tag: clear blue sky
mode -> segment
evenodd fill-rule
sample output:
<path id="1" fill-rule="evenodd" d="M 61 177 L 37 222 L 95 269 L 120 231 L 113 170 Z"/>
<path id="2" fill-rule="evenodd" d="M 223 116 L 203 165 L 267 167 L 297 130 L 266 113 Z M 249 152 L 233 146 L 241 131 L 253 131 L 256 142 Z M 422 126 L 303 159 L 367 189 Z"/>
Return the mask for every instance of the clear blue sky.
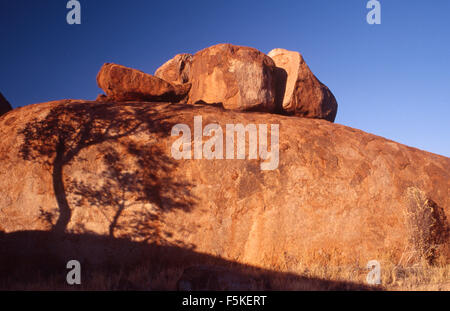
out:
<path id="1" fill-rule="evenodd" d="M 450 157 L 450 0 L 380 0 L 382 7 L 382 25 L 367 25 L 367 0 L 306 0 L 284 1 L 209 0 L 205 1 L 119 0 L 80 0 L 82 9 L 82 25 L 70 25 L 66 24 L 66 0 L 0 0 L 0 90 L 14 107 L 53 100 L 68 98 L 94 99 L 101 91 L 96 84 L 96 75 L 103 62 L 114 62 L 152 73 L 158 66 L 179 52 L 194 52 L 211 45 L 226 42 L 254 47 L 266 53 L 273 48 L 280 47 L 301 52 L 312 70 L 334 93 L 340 104 L 336 122 L 382 136 L 415 147 Z"/>

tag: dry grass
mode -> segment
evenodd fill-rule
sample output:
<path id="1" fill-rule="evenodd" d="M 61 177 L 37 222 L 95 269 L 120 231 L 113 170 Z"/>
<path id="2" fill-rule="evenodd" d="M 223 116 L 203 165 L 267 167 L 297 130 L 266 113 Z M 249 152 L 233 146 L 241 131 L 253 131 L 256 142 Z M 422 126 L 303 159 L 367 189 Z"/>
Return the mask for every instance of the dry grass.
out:
<path id="1" fill-rule="evenodd" d="M 447 258 L 442 258 L 443 248 L 447 246 L 449 234 L 449 230 L 444 210 L 426 196 L 424 192 L 419 189 L 414 187 L 409 187 L 406 192 L 407 202 L 406 206 L 405 217 L 410 239 L 409 244 L 409 249 L 405 250 L 404 255 L 399 263 L 406 265 L 419 263 L 423 265 L 427 263 L 431 265 L 447 261 Z"/>
<path id="2" fill-rule="evenodd" d="M 441 265 L 417 264 L 413 266 L 403 266 L 381 261 L 381 285 L 373 287 L 384 290 L 403 290 L 407 291 L 422 290 L 428 291 L 441 290 L 450 291 L 450 264 Z M 332 267 L 314 266 L 312 267 L 304 267 L 298 270 L 297 274 L 313 279 L 317 278 L 321 279 L 340 282 L 351 282 L 361 284 L 366 284 L 366 277 L 369 271 L 366 267 L 351 266 L 341 267 Z M 276 288 L 283 290 L 308 290 L 308 284 L 293 281 L 289 282 L 288 283 L 281 279 L 273 281 L 277 284 Z"/>
<path id="3" fill-rule="evenodd" d="M 0 280 L 0 289 L 13 290 L 97 290 L 101 291 L 110 290 L 176 290 L 176 284 L 186 267 L 181 266 L 171 267 L 158 266 L 156 270 L 154 266 L 143 264 L 127 270 L 120 270 L 114 273 L 106 273 L 102 271 L 98 271 L 83 279 L 81 285 L 71 286 L 65 284 L 65 275 L 61 276 L 40 278 L 29 283 L 23 283 L 17 282 L 13 279 Z M 270 290 L 285 290 L 289 291 L 308 290 L 339 290 L 354 289 L 355 287 L 336 286 L 334 282 L 350 282 L 357 284 L 366 285 L 366 277 L 368 270 L 364 267 L 351 266 L 345 267 L 329 267 L 318 266 L 305 268 L 300 266 L 296 274 L 302 278 L 284 276 L 275 274 L 270 279 Z M 406 267 L 381 262 L 381 285 L 372 287 L 373 289 L 390 290 L 426 290 L 450 291 L 450 265 L 418 265 Z M 256 268 L 247 267 L 238 271 L 250 276 L 257 276 L 260 270 Z M 267 290 L 266 284 L 256 281 L 252 288 L 256 290 Z M 236 267 L 230 266 L 226 268 L 236 271 Z M 319 280 L 331 281 L 324 283 Z"/>

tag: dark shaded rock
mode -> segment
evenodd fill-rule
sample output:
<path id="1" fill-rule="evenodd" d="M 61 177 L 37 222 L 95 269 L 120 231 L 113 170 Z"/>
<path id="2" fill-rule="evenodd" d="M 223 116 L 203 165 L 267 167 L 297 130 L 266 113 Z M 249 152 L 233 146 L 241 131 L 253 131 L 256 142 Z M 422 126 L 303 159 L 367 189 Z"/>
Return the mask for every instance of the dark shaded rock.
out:
<path id="1" fill-rule="evenodd" d="M 0 116 L 6 113 L 11 110 L 12 110 L 12 108 L 10 104 L 2 94 L 0 92 Z"/>
<path id="2" fill-rule="evenodd" d="M 215 291 L 225 290 L 232 291 L 241 291 L 256 290 L 261 287 L 257 284 L 262 280 L 258 280 L 244 273 L 240 273 L 236 271 L 229 270 L 223 267 L 204 265 L 197 266 L 186 268 L 177 283 L 177 290 L 182 291 L 206 291 L 210 290 Z"/>

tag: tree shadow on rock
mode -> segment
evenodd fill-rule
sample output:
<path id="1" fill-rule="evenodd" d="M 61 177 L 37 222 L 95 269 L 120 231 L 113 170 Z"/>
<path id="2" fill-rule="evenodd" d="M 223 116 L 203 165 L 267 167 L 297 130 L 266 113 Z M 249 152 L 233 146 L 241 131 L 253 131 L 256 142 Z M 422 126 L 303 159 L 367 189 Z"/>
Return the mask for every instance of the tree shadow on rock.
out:
<path id="1" fill-rule="evenodd" d="M 29 122 L 20 133 L 25 137 L 19 153 L 24 160 L 41 162 L 51 170 L 53 187 L 58 209 L 57 213 L 41 211 L 41 219 L 52 225 L 52 232 L 61 236 L 65 234 L 77 208 L 84 206 L 97 209 L 109 224 L 109 236 L 114 238 L 116 231 L 122 231 L 121 237 L 138 238 L 142 240 L 153 240 L 158 233 L 155 225 L 160 214 L 175 209 L 189 210 L 195 203 L 195 199 L 190 192 L 191 185 L 183 181 L 174 180 L 170 174 L 178 166 L 175 160 L 167 156 L 164 150 L 156 143 L 157 137 L 170 135 L 170 131 L 173 125 L 168 119 L 179 109 L 190 109 L 186 107 L 146 103 L 118 103 L 76 102 L 70 101 L 53 107 L 44 119 Z M 63 170 L 76 162 L 89 161 L 81 156 L 84 150 L 93 146 L 97 148 L 100 155 L 103 171 L 86 172 L 94 177 L 90 180 L 82 176 L 63 176 Z M 145 135 L 156 138 L 149 142 L 142 139 L 131 139 L 138 135 Z M 74 225 L 79 227 L 77 232 L 83 232 L 84 223 L 79 221 Z M 121 222 L 121 217 L 129 211 L 126 225 Z M 165 114 L 170 109 L 171 114 Z"/>
<path id="2" fill-rule="evenodd" d="M 159 225 L 162 213 L 177 209 L 188 211 L 195 205 L 196 199 L 190 191 L 192 184 L 172 177 L 177 165 L 157 143 L 159 136 L 169 135 L 172 125 L 170 121 L 177 109 L 190 109 L 189 106 L 171 106 L 167 113 L 166 106 L 141 103 L 99 103 L 68 102 L 55 106 L 44 119 L 29 122 L 21 132 L 24 138 L 20 151 L 21 157 L 26 160 L 40 162 L 50 170 L 58 211 L 54 213 L 41 209 L 41 220 L 51 225 L 51 231 L 20 231 L 9 233 L 0 232 L 0 289 L 86 289 L 109 290 L 123 289 L 156 290 L 177 290 L 177 283 L 183 276 L 188 281 L 192 289 L 228 289 L 230 284 L 217 286 L 220 282 L 214 269 L 192 273 L 192 266 L 205 265 L 224 268 L 218 271 L 226 274 L 225 283 L 239 282 L 240 279 L 255 280 L 244 289 L 284 289 L 279 285 L 287 282 L 295 289 L 371 289 L 366 286 L 349 282 L 337 282 L 310 278 L 253 267 L 195 251 L 195 245 L 188 245 L 180 241 L 170 241 L 170 232 L 161 232 Z M 95 234 L 87 228 L 84 219 L 76 219 L 83 208 L 103 216 L 102 222 L 107 225 L 105 234 Z M 82 268 L 82 286 L 73 288 L 66 284 L 67 262 L 74 259 L 80 261 Z M 95 164 L 88 166 L 82 164 L 91 161 L 84 151 L 95 146 Z M 65 169 L 69 170 L 76 164 L 75 174 L 64 174 Z M 140 138 L 152 136 L 155 141 L 146 141 Z M 80 172 L 80 166 L 94 171 Z"/>

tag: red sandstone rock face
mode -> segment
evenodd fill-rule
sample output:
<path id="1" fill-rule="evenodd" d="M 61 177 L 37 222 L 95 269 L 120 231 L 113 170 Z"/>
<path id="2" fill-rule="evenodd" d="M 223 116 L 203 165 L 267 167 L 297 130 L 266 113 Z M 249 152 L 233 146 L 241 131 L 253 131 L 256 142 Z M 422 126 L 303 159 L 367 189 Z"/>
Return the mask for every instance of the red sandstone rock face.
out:
<path id="1" fill-rule="evenodd" d="M 11 106 L 4 96 L 0 93 L 0 116 L 6 113 L 11 110 L 12 110 L 12 108 Z"/>
<path id="2" fill-rule="evenodd" d="M 275 95 L 274 64 L 271 58 L 256 49 L 248 47 L 236 46 L 229 44 L 220 44 L 205 49 L 198 52 L 194 55 L 190 71 L 189 81 L 193 84 L 189 94 L 189 103 L 194 104 L 200 102 L 211 104 L 221 103 L 225 109 L 238 110 L 248 110 L 271 111 L 275 111 Z"/>
<path id="3" fill-rule="evenodd" d="M 329 89 L 316 78 L 307 65 L 300 53 L 283 49 L 274 49 L 268 54 L 274 61 L 277 67 L 285 71 L 277 71 L 277 87 L 282 105 L 283 111 L 292 114 L 303 117 L 323 119 L 334 122 L 337 112 L 337 103 L 335 98 Z"/>
<path id="4" fill-rule="evenodd" d="M 190 69 L 192 61 L 192 54 L 179 54 L 164 64 L 155 71 L 155 76 L 174 84 L 183 84 L 189 82 L 189 77 Z"/>
<path id="5" fill-rule="evenodd" d="M 108 63 L 103 65 L 98 74 L 97 79 L 98 84 L 104 91 L 110 99 L 118 101 L 143 100 L 178 102 L 186 96 L 190 87 L 189 85 L 173 85 L 168 82 L 161 79 L 134 69 L 129 68 L 119 65 Z"/>
<path id="6" fill-rule="evenodd" d="M 284 271 L 293 269 L 299 264 L 343 265 L 356 263 L 364 267 L 369 260 L 376 259 L 382 262 L 399 263 L 417 238 L 437 244 L 434 257 L 449 261 L 450 254 L 447 230 L 450 217 L 450 159 L 413 148 L 351 128 L 321 120 L 266 114 L 225 111 L 215 107 L 157 103 L 104 103 L 73 101 L 59 101 L 23 107 L 0 118 L 0 203 L 0 230 L 9 235 L 25 230 L 64 231 L 76 234 L 94 233 L 102 236 L 167 245 L 176 245 L 229 260 Z M 173 160 L 171 146 L 179 138 L 170 136 L 173 125 L 183 123 L 194 129 L 194 116 L 202 116 L 203 124 L 218 123 L 225 132 L 225 124 L 280 124 L 279 145 L 280 161 L 277 169 L 263 172 L 260 167 L 261 159 L 246 160 Z M 410 193 L 418 193 L 418 200 L 432 202 L 436 213 L 423 214 L 433 225 L 438 236 L 424 228 L 416 232 L 411 231 L 411 200 Z M 100 249 L 82 246 L 69 249 L 79 258 L 101 261 Z M 55 249 L 63 253 L 68 251 L 51 245 L 46 248 L 40 244 L 40 249 Z M 123 252 L 125 260 L 135 253 Z"/>

